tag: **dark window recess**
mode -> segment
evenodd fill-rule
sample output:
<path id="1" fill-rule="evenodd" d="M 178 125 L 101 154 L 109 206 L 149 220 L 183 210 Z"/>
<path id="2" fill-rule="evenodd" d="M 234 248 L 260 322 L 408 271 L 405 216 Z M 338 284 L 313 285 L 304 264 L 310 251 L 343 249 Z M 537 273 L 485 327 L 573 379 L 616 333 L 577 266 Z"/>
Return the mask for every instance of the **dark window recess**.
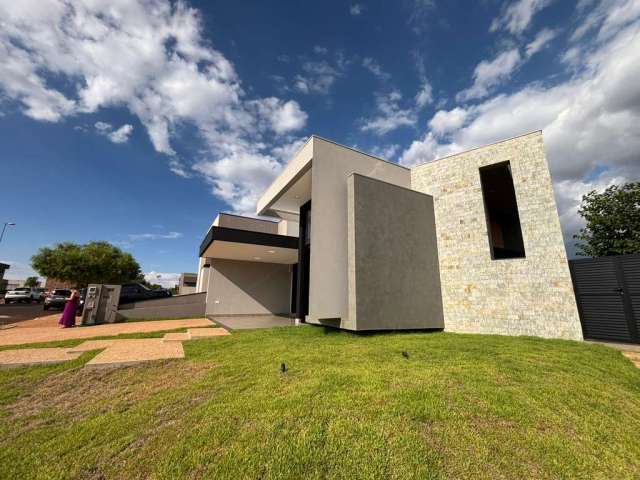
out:
<path id="1" fill-rule="evenodd" d="M 509 162 L 502 163 L 480 168 L 480 174 L 491 253 L 493 259 L 524 258 L 525 252 L 513 181 Z"/>

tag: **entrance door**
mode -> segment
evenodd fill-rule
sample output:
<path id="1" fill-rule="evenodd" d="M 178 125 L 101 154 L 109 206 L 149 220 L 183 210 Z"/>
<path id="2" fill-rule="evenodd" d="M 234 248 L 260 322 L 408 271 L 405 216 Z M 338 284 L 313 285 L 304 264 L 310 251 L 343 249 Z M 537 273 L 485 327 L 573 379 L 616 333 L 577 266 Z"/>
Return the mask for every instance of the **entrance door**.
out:
<path id="1" fill-rule="evenodd" d="M 640 343 L 638 332 L 640 325 L 640 255 L 625 255 L 589 259 L 573 260 L 569 262 L 584 337 L 588 339 L 610 340 L 624 342 Z"/>
<path id="2" fill-rule="evenodd" d="M 296 311 L 297 317 L 304 321 L 305 317 L 309 312 L 309 283 L 310 261 L 311 239 L 311 200 L 300 207 L 299 222 L 299 241 L 297 274 L 298 278 L 297 306 Z"/>

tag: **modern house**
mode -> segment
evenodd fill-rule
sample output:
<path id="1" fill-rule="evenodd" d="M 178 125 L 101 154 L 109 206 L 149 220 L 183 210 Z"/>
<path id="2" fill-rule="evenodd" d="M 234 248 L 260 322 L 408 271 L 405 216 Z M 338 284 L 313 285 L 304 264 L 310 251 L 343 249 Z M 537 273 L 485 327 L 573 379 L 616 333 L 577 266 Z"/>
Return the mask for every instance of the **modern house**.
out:
<path id="1" fill-rule="evenodd" d="M 581 330 L 541 133 L 535 132 L 407 168 L 313 135 L 258 200 L 256 215 L 259 219 L 220 213 L 201 244 L 197 291 L 207 291 L 206 312 L 210 315 L 290 315 L 308 323 L 331 326 L 354 331 L 424 329 L 581 339 Z"/>

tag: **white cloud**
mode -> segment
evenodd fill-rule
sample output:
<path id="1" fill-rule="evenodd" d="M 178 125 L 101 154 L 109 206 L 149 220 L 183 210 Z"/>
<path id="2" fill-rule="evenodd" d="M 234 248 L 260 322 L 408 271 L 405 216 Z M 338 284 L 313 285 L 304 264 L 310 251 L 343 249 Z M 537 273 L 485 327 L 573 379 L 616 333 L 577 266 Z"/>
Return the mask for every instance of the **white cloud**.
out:
<path id="1" fill-rule="evenodd" d="M 525 50 L 527 57 L 530 57 L 541 50 L 546 46 L 557 36 L 557 32 L 548 28 L 543 28 L 530 43 L 527 44 Z"/>
<path id="2" fill-rule="evenodd" d="M 488 95 L 491 88 L 508 79 L 512 72 L 518 67 L 521 57 L 517 47 L 504 51 L 497 55 L 493 60 L 489 61 L 483 60 L 476 66 L 473 76 L 474 82 L 471 87 L 458 93 L 456 97 L 458 101 L 464 101 L 482 98 Z"/>
<path id="3" fill-rule="evenodd" d="M 428 124 L 431 130 L 437 135 L 441 136 L 457 130 L 464 125 L 469 111 L 459 107 L 456 107 L 450 111 L 440 110 L 431 118 Z"/>
<path id="4" fill-rule="evenodd" d="M 413 108 L 401 108 L 399 104 L 402 99 L 401 93 L 396 89 L 386 93 L 380 93 L 376 94 L 376 103 L 377 115 L 372 118 L 363 120 L 361 127 L 361 131 L 372 131 L 378 135 L 382 135 L 401 127 L 414 125 L 417 121 L 417 115 Z"/>
<path id="5" fill-rule="evenodd" d="M 502 14 L 491 22 L 490 31 L 494 32 L 500 29 L 504 29 L 508 31 L 512 34 L 519 34 L 525 31 L 530 24 L 534 16 L 541 10 L 550 4 L 554 0 L 517 0 L 504 8 Z"/>
<path id="6" fill-rule="evenodd" d="M 270 127 L 276 133 L 281 134 L 302 128 L 306 123 L 308 117 L 306 113 L 302 111 L 298 103 L 292 100 L 285 102 L 274 97 L 270 97 L 253 102 L 261 116 L 267 120 Z"/>
<path id="7" fill-rule="evenodd" d="M 390 145 L 378 146 L 371 149 L 371 154 L 380 158 L 387 160 L 392 160 L 400 149 L 400 144 L 388 144 Z"/>
<path id="8" fill-rule="evenodd" d="M 413 141 L 409 147 L 401 154 L 399 162 L 400 164 L 408 167 L 420 164 L 430 160 L 443 157 L 460 150 L 458 146 L 454 144 L 441 144 L 432 132 L 427 132 L 422 139 Z"/>
<path id="9" fill-rule="evenodd" d="M 294 81 L 294 88 L 301 93 L 308 94 L 316 94 L 325 95 L 329 93 L 336 80 L 342 73 L 340 69 L 331 65 L 325 60 L 319 61 L 307 61 L 302 66 L 303 73 L 295 76 Z"/>
<path id="10" fill-rule="evenodd" d="M 277 100 L 277 108 L 256 108 L 262 103 L 269 103 L 270 99 L 249 99 L 232 64 L 203 37 L 199 12 L 183 3 L 157 0 L 69 2 L 58 0 L 25 0 L 18 2 L 1 2 L 0 59 L 0 91 L 20 105 L 25 115 L 38 120 L 55 122 L 71 115 L 96 112 L 103 108 L 125 108 L 140 120 L 156 150 L 169 156 L 169 167 L 178 175 L 189 176 L 190 167 L 174 151 L 173 138 L 178 126 L 193 125 L 205 144 L 203 155 L 210 162 L 225 162 L 234 156 L 249 157 L 269 168 L 274 167 L 268 151 L 286 142 L 282 135 L 305 126 L 306 116 L 297 103 Z M 210 183 L 218 182 L 235 191 L 251 190 L 250 183 L 256 180 L 239 166 L 230 176 L 207 178 Z M 110 131 L 112 141 L 124 141 L 131 132 L 131 126 Z M 54 75 L 58 81 L 54 85 L 50 80 Z"/>
<path id="11" fill-rule="evenodd" d="M 592 27 L 597 33 L 591 43 L 585 46 L 580 69 L 568 79 L 551 86 L 534 82 L 511 94 L 501 94 L 459 112 L 458 127 L 446 124 L 452 112 L 432 117 L 429 130 L 401 154 L 400 161 L 406 165 L 425 162 L 448 154 L 483 145 L 538 129 L 543 130 L 547 155 L 554 183 L 559 209 L 567 243 L 572 244 L 570 238 L 579 223 L 575 210 L 582 194 L 594 188 L 600 189 L 612 182 L 640 177 L 640 81 L 640 21 L 634 23 L 622 22 L 627 26 L 610 36 L 600 34 L 610 23 L 607 15 L 603 15 L 599 24 Z M 609 14 L 614 14 L 626 0 L 607 2 Z M 437 137 L 436 133 L 447 133 L 446 139 Z M 594 172 L 602 172 L 593 179 Z"/>
<path id="12" fill-rule="evenodd" d="M 382 90 L 375 93 L 376 115 L 361 121 L 360 131 L 372 131 L 380 136 L 404 126 L 413 126 L 417 121 L 419 111 L 432 101 L 432 88 L 429 82 L 423 78 L 422 83 L 414 98 L 415 104 L 410 104 L 405 107 L 401 106 L 403 99 L 402 95 L 397 89 L 384 86 Z M 392 77 L 383 70 L 377 62 L 371 58 L 364 58 L 362 64 L 367 69 L 384 84 Z"/>
<path id="13" fill-rule="evenodd" d="M 417 104 L 419 108 L 422 108 L 428 104 L 432 102 L 433 98 L 432 93 L 432 87 L 429 82 L 425 80 L 422 84 L 415 98 Z"/>
<path id="14" fill-rule="evenodd" d="M 129 124 L 123 124 L 119 129 L 114 130 L 111 124 L 104 122 L 98 121 L 94 125 L 99 134 L 103 135 L 110 139 L 114 143 L 125 143 L 128 141 L 129 137 L 133 130 L 133 126 Z"/>
<path id="15" fill-rule="evenodd" d="M 349 11 L 352 16 L 358 16 L 362 14 L 365 10 L 365 6 L 357 3 L 350 6 Z"/>
<path id="16" fill-rule="evenodd" d="M 172 231 L 166 234 L 152 233 L 130 234 L 128 236 L 131 241 L 154 240 L 177 239 L 183 237 L 183 233 Z"/>
<path id="17" fill-rule="evenodd" d="M 390 80 L 391 76 L 389 73 L 385 72 L 382 68 L 373 58 L 369 57 L 365 57 L 362 62 L 363 67 L 370 71 L 377 79 L 384 82 Z"/>
<path id="18" fill-rule="evenodd" d="M 587 2 L 583 2 L 578 5 L 578 10 L 583 16 L 582 21 L 572 34 L 571 39 L 573 41 L 581 40 L 586 34 L 594 30 L 598 30 L 597 34 L 599 40 L 606 40 L 622 28 L 636 21 L 640 18 L 640 1 L 636 0 L 600 0 L 594 7 L 595 0 Z"/>
<path id="19" fill-rule="evenodd" d="M 146 281 L 152 284 L 156 284 L 160 285 L 165 288 L 172 288 L 176 286 L 179 281 L 180 273 L 172 273 L 151 271 L 144 273 L 144 277 Z"/>

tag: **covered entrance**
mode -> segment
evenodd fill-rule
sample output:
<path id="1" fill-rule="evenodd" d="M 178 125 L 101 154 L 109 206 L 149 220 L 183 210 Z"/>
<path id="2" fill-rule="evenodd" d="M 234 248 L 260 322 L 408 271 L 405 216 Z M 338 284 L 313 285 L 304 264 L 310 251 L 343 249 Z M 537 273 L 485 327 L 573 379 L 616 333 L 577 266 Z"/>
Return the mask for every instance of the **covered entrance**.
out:
<path id="1" fill-rule="evenodd" d="M 209 266 L 206 289 L 206 315 L 212 318 L 232 316 L 263 316 L 263 321 L 267 322 L 269 316 L 282 316 L 289 318 L 292 314 L 292 285 L 298 259 L 298 240 L 296 236 L 281 234 L 279 230 L 279 223 L 270 221 L 226 214 L 221 214 L 207 234 L 200 248 L 200 256 Z"/>

